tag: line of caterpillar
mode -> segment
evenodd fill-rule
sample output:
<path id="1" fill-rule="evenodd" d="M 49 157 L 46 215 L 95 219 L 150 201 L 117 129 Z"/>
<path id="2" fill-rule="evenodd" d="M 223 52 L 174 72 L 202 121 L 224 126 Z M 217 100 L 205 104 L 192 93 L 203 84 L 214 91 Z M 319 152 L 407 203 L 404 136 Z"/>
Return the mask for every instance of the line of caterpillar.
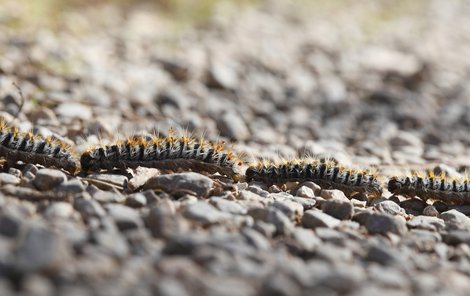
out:
<path id="1" fill-rule="evenodd" d="M 9 127 L 3 119 L 0 122 L 0 156 L 5 158 L 7 162 L 10 166 L 19 161 L 26 163 L 33 163 L 42 165 L 48 167 L 55 167 L 63 169 L 71 174 L 76 174 L 80 169 L 80 165 L 74 152 L 68 144 L 62 141 L 49 137 L 44 138 L 29 132 L 20 132 L 17 128 Z"/>
<path id="2" fill-rule="evenodd" d="M 245 162 L 222 142 L 211 142 L 184 135 L 177 137 L 171 129 L 166 137 L 150 137 L 136 136 L 117 142 L 113 145 L 95 147 L 83 153 L 78 161 L 77 155 L 69 145 L 62 141 L 48 137 L 44 138 L 29 132 L 21 132 L 9 126 L 0 118 L 0 157 L 4 157 L 10 166 L 18 161 L 63 169 L 73 175 L 80 172 L 133 168 L 141 166 L 158 168 L 165 170 L 189 170 L 226 175 L 238 181 L 244 178 L 248 182 L 252 180 L 261 181 L 268 184 L 277 184 L 292 181 L 312 181 L 324 188 L 333 188 L 341 190 L 347 194 L 358 192 L 374 197 L 380 197 L 383 190 L 377 174 L 369 170 L 356 170 L 344 167 L 334 161 L 308 158 L 269 162 L 260 162 L 250 165 L 244 174 L 240 171 Z M 418 197 L 424 200 L 440 200 L 446 203 L 455 205 L 470 204 L 470 178 L 452 179 L 444 175 L 436 176 L 430 172 L 426 174 L 414 174 L 410 176 L 394 176 L 388 179 L 387 188 L 391 193 L 408 197 Z"/>
<path id="3" fill-rule="evenodd" d="M 436 177 L 431 171 L 426 174 L 422 173 L 416 173 L 411 176 L 395 176 L 390 178 L 388 182 L 388 189 L 391 193 L 408 197 L 412 197 L 417 196 L 424 200 L 440 200 L 448 204 L 457 205 L 470 204 L 470 178 L 457 179 L 449 178 L 444 174 Z"/>
<path id="4" fill-rule="evenodd" d="M 335 162 L 327 160 L 311 159 L 298 159 L 294 160 L 287 160 L 279 162 L 260 162 L 250 165 L 246 171 L 246 181 L 256 180 L 271 184 L 293 181 L 312 181 L 323 188 L 332 188 L 341 190 L 347 194 L 359 192 L 375 197 L 380 197 L 382 194 L 382 187 L 375 173 L 368 170 L 356 170 L 344 167 Z"/>
<path id="5" fill-rule="evenodd" d="M 241 176 L 240 169 L 244 162 L 222 142 L 209 142 L 202 138 L 196 139 L 185 134 L 177 138 L 171 128 L 167 137 L 154 136 L 146 138 L 142 136 L 131 137 L 124 141 L 120 141 L 112 145 L 95 147 L 83 153 L 80 159 L 81 166 L 83 171 L 93 171 L 118 169 L 135 168 L 140 166 L 156 168 L 166 170 L 174 170 L 181 169 L 186 170 L 203 171 L 209 173 L 219 173 L 230 177 L 235 180 L 239 180 Z"/>

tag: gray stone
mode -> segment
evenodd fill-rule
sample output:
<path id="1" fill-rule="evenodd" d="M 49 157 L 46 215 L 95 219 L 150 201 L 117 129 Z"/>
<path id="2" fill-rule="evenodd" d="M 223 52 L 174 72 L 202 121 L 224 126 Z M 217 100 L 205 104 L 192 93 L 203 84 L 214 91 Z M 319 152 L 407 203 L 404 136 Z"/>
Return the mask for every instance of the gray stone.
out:
<path id="1" fill-rule="evenodd" d="M 468 231 L 458 230 L 453 230 L 448 233 L 443 235 L 443 240 L 446 244 L 454 246 L 456 246 L 462 243 L 465 244 L 470 245 L 470 234 Z"/>
<path id="2" fill-rule="evenodd" d="M 117 204 L 107 204 L 104 208 L 108 211 L 108 215 L 113 219 L 120 231 L 124 231 L 141 228 L 143 224 L 139 214 L 135 209 L 123 205 Z"/>
<path id="3" fill-rule="evenodd" d="M 409 228 L 413 228 L 424 229 L 434 231 L 440 231 L 444 230 L 445 226 L 445 222 L 441 219 L 436 217 L 422 216 L 416 216 L 411 219 L 411 220 L 407 221 L 407 225 Z"/>
<path id="4" fill-rule="evenodd" d="M 294 227 L 292 223 L 288 217 L 279 210 L 273 207 L 269 207 L 265 208 L 253 208 L 248 210 L 248 215 L 252 217 L 256 220 L 260 220 L 267 223 L 273 224 L 276 228 L 276 232 L 279 234 L 284 234 L 289 233 L 292 228 Z"/>
<path id="5" fill-rule="evenodd" d="M 314 190 L 306 186 L 301 186 L 296 192 L 296 196 L 297 196 L 305 198 L 314 198 L 315 196 Z"/>
<path id="6" fill-rule="evenodd" d="M 24 220 L 22 216 L 17 213 L 2 213 L 0 216 L 0 234 L 7 237 L 16 237 L 19 233 Z"/>
<path id="7" fill-rule="evenodd" d="M 236 215 L 243 215 L 247 213 L 247 209 L 238 203 L 234 201 L 229 200 L 217 197 L 211 197 L 210 202 L 220 210 L 220 211 Z"/>
<path id="8" fill-rule="evenodd" d="M 374 245 L 369 248 L 364 260 L 378 263 L 387 266 L 392 265 L 396 265 L 405 261 L 401 257 L 399 252 L 389 246 L 383 245 Z"/>
<path id="9" fill-rule="evenodd" d="M 17 246 L 16 253 L 16 265 L 19 270 L 28 272 L 35 271 L 57 270 L 69 257 L 69 249 L 62 237 L 50 229 L 39 225 L 29 227 Z"/>
<path id="10" fill-rule="evenodd" d="M 78 193 L 80 193 L 86 190 L 83 184 L 80 180 L 76 179 L 72 179 L 61 184 L 54 189 L 58 192 L 60 192 L 73 194 Z"/>
<path id="11" fill-rule="evenodd" d="M 304 213 L 304 214 L 302 218 L 302 224 L 304 227 L 314 229 L 318 227 L 324 227 L 333 228 L 339 225 L 341 221 L 329 215 L 317 210 L 309 210 Z"/>
<path id="12" fill-rule="evenodd" d="M 385 200 L 385 201 L 379 203 L 375 205 L 375 208 L 380 212 L 392 215 L 398 215 L 402 213 L 404 213 L 404 211 L 398 204 L 394 202 L 389 200 Z"/>
<path id="13" fill-rule="evenodd" d="M 351 219 L 354 214 L 354 208 L 350 201 L 342 201 L 334 199 L 330 199 L 332 200 L 327 200 L 322 202 L 321 204 L 321 208 L 323 212 L 331 216 L 340 220 L 347 220 Z"/>
<path id="14" fill-rule="evenodd" d="M 155 176 L 149 179 L 144 186 L 144 189 L 162 189 L 167 192 L 171 194 L 181 192 L 189 192 L 194 194 L 199 197 L 207 197 L 211 190 L 213 185 L 213 181 L 209 178 L 205 176 L 198 173 L 192 172 L 186 172 L 188 173 L 169 174 L 165 175 Z"/>
<path id="15" fill-rule="evenodd" d="M 39 190 L 44 191 L 50 190 L 61 184 L 67 180 L 66 176 L 62 171 L 53 169 L 49 169 L 45 168 L 47 169 L 42 169 L 38 171 L 33 181 L 34 184 Z"/>
<path id="16" fill-rule="evenodd" d="M 269 296 L 273 295 L 280 296 L 301 295 L 301 289 L 294 279 L 290 278 L 286 274 L 275 272 L 272 276 L 268 276 L 261 286 L 261 291 L 259 295 L 264 296 Z"/>
<path id="17" fill-rule="evenodd" d="M 261 234 L 257 231 L 246 227 L 241 230 L 241 234 L 244 236 L 248 243 L 255 247 L 258 250 L 263 251 L 267 251 L 271 249 L 271 246 L 268 240 Z"/>
<path id="18" fill-rule="evenodd" d="M 367 229 L 370 234 L 385 234 L 389 232 L 394 233 L 400 235 L 404 234 L 407 230 L 406 223 L 404 219 L 400 219 L 400 216 L 396 217 L 388 214 L 382 214 L 376 213 L 378 214 L 370 214 L 367 219 L 365 225 Z"/>
<path id="19" fill-rule="evenodd" d="M 335 200 L 344 201 L 349 201 L 349 200 L 342 191 L 334 189 L 329 189 L 331 190 L 321 190 L 320 195 L 320 196 L 326 200 L 335 199 Z"/>
<path id="20" fill-rule="evenodd" d="M 156 238 L 162 238 L 167 239 L 178 235 L 183 232 L 187 231 L 189 228 L 187 221 L 180 216 L 175 214 L 171 209 L 166 207 L 159 203 L 158 205 L 151 208 L 146 219 L 146 224 L 152 234 Z"/>
<path id="21" fill-rule="evenodd" d="M 276 226 L 272 224 L 264 222 L 265 221 L 260 220 L 256 220 L 254 223 L 253 228 L 254 229 L 262 234 L 267 237 L 270 238 L 275 234 L 276 230 Z"/>
<path id="22" fill-rule="evenodd" d="M 313 230 L 299 227 L 295 227 L 295 228 L 291 233 L 291 237 L 295 243 L 290 247 L 294 247 L 297 253 L 310 252 L 314 251 L 317 247 L 321 245 L 321 241 L 315 234 Z"/>
<path id="23" fill-rule="evenodd" d="M 220 211 L 208 203 L 204 201 L 198 201 L 198 202 L 188 205 L 183 212 L 183 214 L 186 218 L 205 224 L 209 224 L 222 222 L 230 218 L 231 215 Z"/>
<path id="24" fill-rule="evenodd" d="M 125 204 L 130 207 L 137 208 L 145 207 L 147 204 L 147 200 L 145 196 L 141 193 L 134 193 L 136 194 L 129 195 L 126 199 Z"/>
<path id="25" fill-rule="evenodd" d="M 60 117 L 65 118 L 77 118 L 82 120 L 86 122 L 92 119 L 93 113 L 92 115 L 92 111 L 90 107 L 79 103 L 71 102 L 67 102 L 65 103 L 61 103 L 55 110 L 56 114 Z"/>
<path id="26" fill-rule="evenodd" d="M 235 140 L 242 141 L 248 139 L 250 136 L 250 132 L 244 120 L 235 112 L 230 111 L 223 114 L 218 118 L 217 122 L 217 126 L 220 131 L 222 136 Z"/>
<path id="27" fill-rule="evenodd" d="M 422 214 L 422 213 L 424 209 L 427 205 L 426 202 L 420 199 L 414 198 L 410 199 L 408 199 L 401 202 L 400 205 L 401 208 L 405 209 L 406 212 L 412 214 L 419 213 L 417 214 Z"/>
<path id="28" fill-rule="evenodd" d="M 303 206 L 304 211 L 307 210 L 312 209 L 317 203 L 318 202 L 314 199 L 298 197 L 292 197 L 292 201 L 293 201 Z"/>
<path id="29" fill-rule="evenodd" d="M 128 181 L 128 177 L 123 175 L 112 174 L 102 173 L 95 173 L 87 175 L 87 178 L 103 182 L 111 185 L 115 185 L 120 187 L 121 188 L 126 188 L 127 186 Z"/>
<path id="30" fill-rule="evenodd" d="M 52 219 L 62 218 L 63 219 L 71 217 L 74 211 L 74 210 L 71 204 L 67 202 L 57 202 L 50 204 L 46 209 L 43 215 L 47 218 Z"/>
<path id="31" fill-rule="evenodd" d="M 286 215 L 289 219 L 293 220 L 297 217 L 301 217 L 303 214 L 304 210 L 303 206 L 298 203 L 288 200 L 277 200 L 271 205 L 274 207 L 278 209 Z"/>
<path id="32" fill-rule="evenodd" d="M 77 211 L 81 213 L 82 217 L 86 220 L 96 217 L 102 217 L 106 214 L 104 210 L 98 202 L 94 200 L 90 199 L 86 199 L 80 198 L 82 199 L 76 199 L 74 203 L 74 207 Z"/>
<path id="33" fill-rule="evenodd" d="M 438 210 L 432 205 L 429 205 L 425 207 L 423 211 L 423 215 L 429 216 L 432 217 L 437 217 L 439 214 Z"/>
<path id="34" fill-rule="evenodd" d="M 439 215 L 439 218 L 443 219 L 446 225 L 446 229 L 450 231 L 453 230 L 470 230 L 470 218 L 469 218 L 460 212 L 454 209 L 444 212 Z"/>
<path id="35" fill-rule="evenodd" d="M 101 231 L 96 231 L 92 233 L 92 241 L 96 243 L 100 248 L 105 253 L 118 258 L 124 258 L 128 256 L 129 252 L 129 246 L 125 238 L 118 232 L 110 230 L 99 230 Z"/>
<path id="36" fill-rule="evenodd" d="M 20 179 L 18 177 L 8 173 L 0 173 L 0 186 L 3 185 L 9 184 L 16 185 L 20 183 Z"/>
<path id="37" fill-rule="evenodd" d="M 117 191 L 108 191 L 98 190 L 92 194 L 93 199 L 103 204 L 110 203 L 120 203 L 124 201 L 126 197 L 119 192 Z"/>

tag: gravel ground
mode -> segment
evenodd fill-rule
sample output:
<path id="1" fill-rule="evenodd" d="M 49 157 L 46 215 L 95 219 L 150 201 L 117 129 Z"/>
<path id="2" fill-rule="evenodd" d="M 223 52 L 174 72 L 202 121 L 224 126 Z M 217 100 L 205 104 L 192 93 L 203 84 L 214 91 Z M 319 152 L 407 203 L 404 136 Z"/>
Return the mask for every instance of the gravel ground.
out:
<path id="1" fill-rule="evenodd" d="M 222 4 L 214 15 L 190 29 L 172 25 L 144 5 L 122 11 L 112 6 L 76 8 L 63 13 L 55 26 L 14 26 L 23 11 L 21 5 L 12 2 L 0 8 L 0 115 L 21 129 L 61 138 L 81 151 L 94 144 L 114 141 L 117 134 L 126 135 L 143 131 L 167 131 L 169 127 L 204 134 L 209 139 L 223 139 L 232 143 L 235 151 L 246 153 L 251 159 L 301 156 L 305 154 L 331 156 L 347 166 L 378 167 L 384 176 L 427 168 L 459 177 L 470 167 L 470 1 L 450 1 L 348 2 L 348 7 L 308 6 L 303 9 L 277 1 L 265 1 L 254 7 L 242 7 L 234 12 Z M 470 287 L 470 206 L 453 206 L 384 194 L 382 198 L 371 199 L 347 196 L 339 190 L 324 190 L 311 182 L 285 187 L 231 181 L 194 172 L 184 172 L 162 175 L 158 170 L 141 168 L 127 175 L 106 173 L 72 176 L 56 169 L 20 163 L 0 173 L 0 295 L 374 295 L 466 295 Z M 16 82 L 27 99 L 18 116 L 20 97 L 12 82 Z M 164 183 L 166 188 L 183 188 L 176 192 L 151 185 Z"/>

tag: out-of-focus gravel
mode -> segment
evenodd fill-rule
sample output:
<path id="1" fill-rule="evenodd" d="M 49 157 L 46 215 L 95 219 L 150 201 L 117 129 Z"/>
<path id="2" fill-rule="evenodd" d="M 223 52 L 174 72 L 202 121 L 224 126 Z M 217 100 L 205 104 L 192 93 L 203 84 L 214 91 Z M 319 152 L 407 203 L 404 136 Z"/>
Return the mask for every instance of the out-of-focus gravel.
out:
<path id="1" fill-rule="evenodd" d="M 377 166 L 385 176 L 413 168 L 429 168 L 459 177 L 470 165 L 470 3 L 466 1 L 363 1 L 339 7 L 306 4 L 303 9 L 277 1 L 265 1 L 255 6 L 226 11 L 224 6 L 197 28 L 181 29 L 161 19 L 150 7 L 138 6 L 122 11 L 112 6 L 77 8 L 63 13 L 55 26 L 13 26 L 21 10 L 21 4 L 4 5 L 0 10 L 0 115 L 21 129 L 62 138 L 81 151 L 93 144 L 112 141 L 116 135 L 156 130 L 165 132 L 170 126 L 233 142 L 234 149 L 255 158 L 291 157 L 311 154 L 332 156 L 345 165 Z M 384 198 L 358 200 L 335 190 L 323 190 L 309 181 L 287 191 L 257 183 L 237 183 L 220 186 L 220 180 L 189 171 L 160 177 L 158 170 L 141 168 L 128 175 L 98 173 L 73 177 L 58 170 L 25 163 L 0 172 L 0 295 L 242 295 L 466 295 L 470 286 L 470 207 L 425 202 L 384 193 Z M 17 119 L 13 119 L 21 100 L 11 82 L 16 82 L 27 99 Z"/>

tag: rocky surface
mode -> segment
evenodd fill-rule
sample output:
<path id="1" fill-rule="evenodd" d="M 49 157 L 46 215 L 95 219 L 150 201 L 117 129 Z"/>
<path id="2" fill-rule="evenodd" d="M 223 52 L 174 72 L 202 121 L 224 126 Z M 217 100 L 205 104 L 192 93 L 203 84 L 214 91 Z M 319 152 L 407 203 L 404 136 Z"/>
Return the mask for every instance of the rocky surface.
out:
<path id="1" fill-rule="evenodd" d="M 72 5 L 54 13 L 54 23 L 38 18 L 24 1 L 9 1 L 0 8 L 0 115 L 21 130 L 58 137 L 82 151 L 91 145 L 113 141 L 117 133 L 127 136 L 141 131 L 166 133 L 170 126 L 233 143 L 234 150 L 255 158 L 295 157 L 310 154 L 332 157 L 344 165 L 375 166 L 385 175 L 426 168 L 460 177 L 470 164 L 469 18 L 470 6 L 467 1 L 404 1 L 397 5 L 384 1 L 361 1 L 347 6 L 305 3 L 304 8 L 274 0 L 241 7 L 217 6 L 213 14 L 187 28 L 161 18 L 154 8 L 141 3 L 122 8 L 100 1 L 101 5 Z M 19 163 L 0 172 L 0 295 L 239 295 L 465 295 L 470 288 L 470 207 L 392 196 L 386 190 L 381 198 L 371 199 L 363 195 L 349 196 L 340 191 L 324 189 L 313 183 L 267 185 L 256 182 L 233 182 L 220 176 L 207 176 L 202 172 L 164 172 L 148 169 L 120 172 L 71 175 L 58 169 Z M 23 108 L 21 100 L 13 81 L 20 87 L 25 98 Z"/>

